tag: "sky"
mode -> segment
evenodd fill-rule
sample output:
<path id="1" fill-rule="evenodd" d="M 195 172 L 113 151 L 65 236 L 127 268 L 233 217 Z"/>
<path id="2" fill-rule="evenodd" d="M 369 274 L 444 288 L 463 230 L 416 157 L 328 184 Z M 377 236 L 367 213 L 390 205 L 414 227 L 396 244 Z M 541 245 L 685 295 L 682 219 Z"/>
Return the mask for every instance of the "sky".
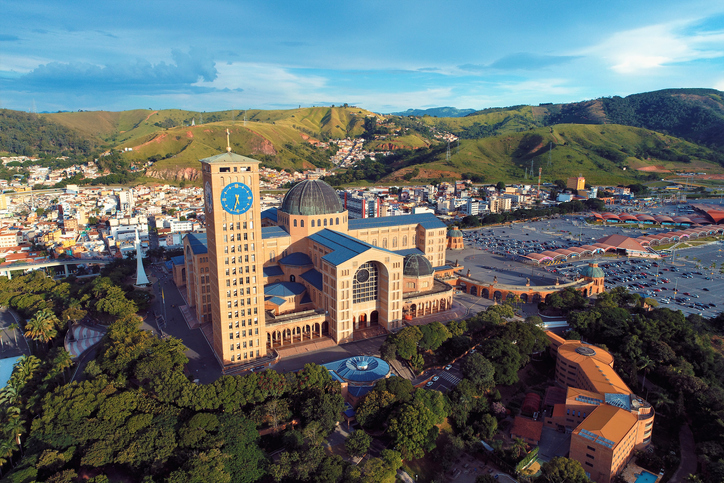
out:
<path id="1" fill-rule="evenodd" d="M 526 104 L 569 102 L 671 88 L 696 87 L 724 89 L 724 1 L 610 0 L 597 2 L 529 0 L 420 1 L 416 0 L 201 1 L 127 0 L 122 2 L 38 0 L 27 2 L 0 0 L 0 107 L 25 111 L 163 109 L 210 111 L 233 109 L 282 109 L 347 103 L 380 113 L 444 106 L 478 109 Z"/>

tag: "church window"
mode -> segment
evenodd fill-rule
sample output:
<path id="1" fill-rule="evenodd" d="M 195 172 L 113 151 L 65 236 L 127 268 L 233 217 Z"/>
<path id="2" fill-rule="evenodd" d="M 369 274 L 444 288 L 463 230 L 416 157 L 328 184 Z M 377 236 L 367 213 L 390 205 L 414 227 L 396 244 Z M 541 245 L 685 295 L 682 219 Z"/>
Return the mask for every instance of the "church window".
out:
<path id="1" fill-rule="evenodd" d="M 336 218 L 336 223 L 334 224 L 339 225 L 339 217 Z"/>
<path id="2" fill-rule="evenodd" d="M 303 227 L 304 227 L 304 220 L 302 220 L 304 219 L 300 220 L 300 226 Z"/>
<path id="3" fill-rule="evenodd" d="M 395 248 L 397 247 L 397 238 L 395 237 L 393 237 L 392 242 L 392 247 Z"/>
<path id="4" fill-rule="evenodd" d="M 378 298 L 378 270 L 376 264 L 367 261 L 366 263 L 362 264 L 355 274 L 353 281 L 353 303 L 360 303 L 375 300 Z"/>
<path id="5" fill-rule="evenodd" d="M 325 228 L 327 225 L 327 221 L 328 220 L 324 219 L 324 223 L 323 221 Z"/>

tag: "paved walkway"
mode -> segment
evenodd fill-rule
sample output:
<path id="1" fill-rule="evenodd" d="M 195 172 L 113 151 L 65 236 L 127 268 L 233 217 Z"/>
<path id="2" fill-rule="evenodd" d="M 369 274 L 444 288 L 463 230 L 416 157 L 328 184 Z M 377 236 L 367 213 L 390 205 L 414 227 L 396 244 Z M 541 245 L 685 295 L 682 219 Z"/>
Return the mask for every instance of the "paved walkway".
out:
<path id="1" fill-rule="evenodd" d="M 669 481 L 671 483 L 684 483 L 686 480 L 689 474 L 696 474 L 697 466 L 697 459 L 694 448 L 695 448 L 695 442 L 693 434 L 688 424 L 685 424 L 681 427 L 679 436 L 680 442 L 681 461 L 678 468 Z"/>

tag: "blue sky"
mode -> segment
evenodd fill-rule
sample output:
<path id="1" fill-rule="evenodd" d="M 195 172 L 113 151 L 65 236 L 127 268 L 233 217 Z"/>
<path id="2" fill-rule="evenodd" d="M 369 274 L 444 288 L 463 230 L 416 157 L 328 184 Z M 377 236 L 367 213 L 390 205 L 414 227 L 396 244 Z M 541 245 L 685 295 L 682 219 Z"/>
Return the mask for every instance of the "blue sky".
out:
<path id="1" fill-rule="evenodd" d="M 474 108 L 575 101 L 675 87 L 706 87 L 724 90 L 724 1 L 610 0 L 605 2 L 489 0 L 434 2 L 422 0 L 282 1 L 152 1 L 127 0 L 123 2 L 36 0 L 25 2 L 3 0 L 0 21 L 0 107 L 29 111 L 108 110 L 177 108 L 200 111 L 253 108 L 270 109 L 348 103 L 378 112 L 445 106 Z"/>

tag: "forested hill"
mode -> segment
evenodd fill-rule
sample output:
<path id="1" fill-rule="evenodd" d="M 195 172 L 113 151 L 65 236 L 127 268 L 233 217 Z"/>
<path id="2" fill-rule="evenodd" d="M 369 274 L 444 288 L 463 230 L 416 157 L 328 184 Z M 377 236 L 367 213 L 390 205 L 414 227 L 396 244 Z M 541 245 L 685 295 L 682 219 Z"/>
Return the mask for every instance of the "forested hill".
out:
<path id="1" fill-rule="evenodd" d="M 678 137 L 711 147 L 724 147 L 724 93 L 713 89 L 668 89 L 664 90 L 631 95 L 624 98 L 616 96 L 589 101 L 566 104 L 539 106 L 539 115 L 545 116 L 542 120 L 545 125 L 552 125 L 564 123 L 593 124 L 618 124 L 643 128 Z"/>
<path id="2" fill-rule="evenodd" d="M 35 155 L 88 155 L 95 146 L 94 140 L 82 135 L 77 131 L 53 122 L 41 116 L 34 114 L 4 109 L 0 109 L 0 150 L 13 154 L 30 156 Z"/>

